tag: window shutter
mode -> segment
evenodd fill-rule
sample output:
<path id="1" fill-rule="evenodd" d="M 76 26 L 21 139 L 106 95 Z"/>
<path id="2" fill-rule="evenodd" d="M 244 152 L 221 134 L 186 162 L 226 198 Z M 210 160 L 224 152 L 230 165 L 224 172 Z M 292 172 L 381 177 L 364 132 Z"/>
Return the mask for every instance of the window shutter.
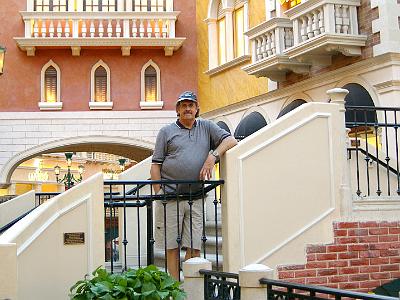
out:
<path id="1" fill-rule="evenodd" d="M 152 66 L 150 66 L 146 68 L 145 73 L 145 101 L 157 101 L 157 74 L 155 68 Z"/>
<path id="2" fill-rule="evenodd" d="M 50 66 L 46 69 L 45 74 L 45 101 L 48 102 L 56 102 L 57 100 L 57 73 L 56 69 L 52 66 Z"/>
<path id="3" fill-rule="evenodd" d="M 107 102 L 107 73 L 104 67 L 100 66 L 96 69 L 95 74 L 95 101 L 98 102 Z"/>

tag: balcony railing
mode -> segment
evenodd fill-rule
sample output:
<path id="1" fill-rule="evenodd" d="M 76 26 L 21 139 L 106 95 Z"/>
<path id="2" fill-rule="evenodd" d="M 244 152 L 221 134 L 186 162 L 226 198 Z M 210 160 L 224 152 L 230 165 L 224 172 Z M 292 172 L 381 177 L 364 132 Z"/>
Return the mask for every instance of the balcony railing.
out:
<path id="1" fill-rule="evenodd" d="M 286 18 L 273 18 L 251 29 L 246 33 L 252 42 L 253 49 L 252 64 L 243 69 L 251 75 L 265 76 L 277 81 L 284 80 L 287 72 L 303 73 L 308 72 L 310 65 L 326 66 L 331 64 L 331 55 L 338 53 L 348 56 L 356 56 L 361 55 L 361 47 L 365 46 L 366 36 L 360 35 L 358 31 L 357 8 L 360 4 L 360 0 L 308 0 L 285 12 Z"/>
<path id="2" fill-rule="evenodd" d="M 29 57 L 35 55 L 36 48 L 71 48 L 74 56 L 80 55 L 81 48 L 105 47 L 115 48 L 120 47 L 124 56 L 130 55 L 131 47 L 163 48 L 167 56 L 173 55 L 173 51 L 179 50 L 185 39 L 175 37 L 175 22 L 180 12 L 21 12 L 25 25 L 25 36 L 22 38 L 15 38 L 18 45 Z"/>

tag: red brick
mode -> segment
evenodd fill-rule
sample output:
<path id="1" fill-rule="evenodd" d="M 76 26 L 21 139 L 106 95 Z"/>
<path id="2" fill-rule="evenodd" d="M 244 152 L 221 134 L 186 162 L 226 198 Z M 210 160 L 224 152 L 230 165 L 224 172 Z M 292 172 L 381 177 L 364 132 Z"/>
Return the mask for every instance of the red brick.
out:
<path id="1" fill-rule="evenodd" d="M 306 284 L 312 284 L 310 285 L 317 284 L 326 284 L 328 282 L 327 277 L 317 277 L 315 278 L 306 278 Z"/>
<path id="2" fill-rule="evenodd" d="M 306 256 L 307 262 L 311 261 L 315 261 L 316 259 L 316 254 L 307 254 Z"/>
<path id="3" fill-rule="evenodd" d="M 380 251 L 378 250 L 373 250 L 369 251 L 361 251 L 359 252 L 360 258 L 371 258 L 380 257 Z"/>
<path id="4" fill-rule="evenodd" d="M 381 281 L 381 285 L 383 285 L 387 283 L 392 281 L 392 279 L 384 279 L 382 280 Z"/>
<path id="5" fill-rule="evenodd" d="M 337 258 L 337 254 L 335 253 L 330 253 L 326 254 L 316 254 L 317 261 L 318 260 L 336 260 Z"/>
<path id="6" fill-rule="evenodd" d="M 374 273 L 379 272 L 380 267 L 378 266 L 361 266 L 360 269 L 360 273 Z"/>
<path id="7" fill-rule="evenodd" d="M 327 268 L 327 262 L 325 261 L 321 262 L 315 261 L 314 262 L 310 262 L 306 264 L 306 268 L 308 269 L 319 268 Z"/>
<path id="8" fill-rule="evenodd" d="M 399 249 L 400 247 L 400 242 L 393 242 L 391 243 L 390 244 L 390 248 L 395 249 Z"/>
<path id="9" fill-rule="evenodd" d="M 327 246 L 327 250 L 328 254 L 330 252 L 342 252 L 347 251 L 348 246 L 346 245 L 329 245 L 331 246 Z"/>
<path id="10" fill-rule="evenodd" d="M 386 273 L 371 273 L 370 275 L 371 279 L 377 280 L 378 279 L 389 279 L 390 277 L 390 273 L 384 272 Z"/>
<path id="11" fill-rule="evenodd" d="M 349 229 L 348 232 L 348 236 L 367 236 L 368 234 L 368 229 Z"/>
<path id="12" fill-rule="evenodd" d="M 344 282 L 348 282 L 349 278 L 350 277 L 346 275 L 344 276 L 332 276 L 328 278 L 329 283 L 335 283 Z"/>
<path id="13" fill-rule="evenodd" d="M 370 291 L 370 289 L 368 288 L 360 288 L 356 291 L 362 293 L 369 293 Z"/>
<path id="14" fill-rule="evenodd" d="M 337 290 L 338 286 L 338 283 L 330 283 L 323 286 L 325 286 L 331 288 L 336 288 Z"/>
<path id="15" fill-rule="evenodd" d="M 373 229 L 369 229 L 369 234 L 372 235 L 387 235 L 388 233 L 388 228 L 371 228 Z"/>
<path id="16" fill-rule="evenodd" d="M 305 278 L 298 278 L 294 279 L 286 280 L 289 282 L 297 283 L 301 284 L 305 284 Z"/>
<path id="17" fill-rule="evenodd" d="M 389 249 L 391 244 L 389 243 L 382 243 L 378 244 L 370 244 L 369 246 L 370 250 L 382 250 Z"/>
<path id="18" fill-rule="evenodd" d="M 374 280 L 376 281 L 372 281 L 360 282 L 360 288 L 367 288 L 372 289 L 377 287 L 380 286 L 380 281 L 378 280 Z"/>
<path id="19" fill-rule="evenodd" d="M 390 265 L 384 265 L 380 267 L 380 271 L 382 272 L 391 271 L 398 271 L 400 270 L 399 265 L 400 264 L 394 264 Z"/>
<path id="20" fill-rule="evenodd" d="M 283 279 L 294 278 L 294 272 L 279 272 L 279 279 Z"/>
<path id="21" fill-rule="evenodd" d="M 326 253 L 326 248 L 328 248 L 324 245 L 308 245 L 306 249 L 306 253 Z"/>
<path id="22" fill-rule="evenodd" d="M 386 236 L 379 236 L 379 242 L 394 242 L 399 241 L 399 239 L 398 235 L 388 235 Z"/>
<path id="23" fill-rule="evenodd" d="M 357 237 L 343 237 L 341 238 L 336 238 L 337 243 L 340 244 L 353 244 L 358 242 L 359 240 L 359 238 Z M 360 238 L 362 238 L 361 236 Z"/>
<path id="24" fill-rule="evenodd" d="M 348 265 L 348 261 L 344 260 L 342 261 L 329 261 L 328 264 L 328 268 L 337 267 L 347 267 Z"/>
<path id="25" fill-rule="evenodd" d="M 350 282 L 352 283 L 346 282 L 348 283 L 340 283 L 339 286 L 340 289 L 344 289 L 348 290 L 353 289 L 358 289 L 360 284 L 359 282 Z"/>
<path id="26" fill-rule="evenodd" d="M 302 271 L 295 271 L 295 278 L 306 277 L 315 277 L 316 275 L 316 270 L 304 270 Z"/>
<path id="27" fill-rule="evenodd" d="M 358 274 L 360 271 L 359 267 L 349 267 L 347 268 L 340 268 L 339 270 L 339 274 Z"/>
<path id="28" fill-rule="evenodd" d="M 354 259 L 359 257 L 359 252 L 347 252 L 345 253 L 339 253 L 338 256 L 339 259 Z"/>
<path id="29" fill-rule="evenodd" d="M 343 229 L 341 230 L 336 230 L 334 231 L 334 235 L 335 237 L 340 236 L 347 236 L 347 230 L 343 230 Z"/>
<path id="30" fill-rule="evenodd" d="M 350 260 L 350 266 L 368 266 L 370 263 L 369 259 L 363 258 L 362 259 L 352 260 Z"/>
<path id="31" fill-rule="evenodd" d="M 400 228 L 389 228 L 389 234 L 400 234 Z"/>
<path id="32" fill-rule="evenodd" d="M 378 236 L 366 236 L 364 237 L 359 237 L 359 243 L 375 243 L 379 242 L 379 240 Z"/>
<path id="33" fill-rule="evenodd" d="M 398 256 L 399 254 L 399 250 L 395 249 L 390 249 L 392 250 L 380 250 L 380 255 L 384 257 L 389 256 Z"/>
<path id="34" fill-rule="evenodd" d="M 359 274 L 355 275 L 350 275 L 349 279 L 351 280 L 349 281 L 362 281 L 369 280 L 369 274 Z"/>
<path id="35" fill-rule="evenodd" d="M 337 223 L 337 228 L 339 229 L 354 228 L 358 228 L 359 226 L 359 222 L 339 222 L 341 223 Z"/>
<path id="36" fill-rule="evenodd" d="M 400 263 L 400 257 L 390 257 L 390 264 L 399 263 Z"/>
<path id="37" fill-rule="evenodd" d="M 348 251 L 363 251 L 368 250 L 369 247 L 368 244 L 356 244 L 354 245 L 348 245 Z"/>
<path id="38" fill-rule="evenodd" d="M 390 277 L 393 278 L 400 278 L 400 272 L 390 272 Z"/>
<path id="39" fill-rule="evenodd" d="M 303 270 L 305 269 L 305 265 L 301 264 L 297 265 L 289 265 L 279 266 L 280 270 Z"/>
<path id="40" fill-rule="evenodd" d="M 337 275 L 338 273 L 337 269 L 321 269 L 317 271 L 318 276 L 324 276 Z"/>
<path id="41" fill-rule="evenodd" d="M 388 259 L 390 258 L 371 258 L 370 261 L 370 265 L 377 265 L 388 264 L 390 260 Z"/>
<path id="42" fill-rule="evenodd" d="M 360 222 L 359 225 L 360 228 L 366 228 L 375 227 L 379 227 L 379 224 L 377 222 L 371 221 L 373 222 L 369 221 L 367 222 Z"/>
<path id="43" fill-rule="evenodd" d="M 398 227 L 399 225 L 397 221 L 387 222 L 389 221 L 383 221 L 379 223 L 379 226 L 382 227 Z"/>

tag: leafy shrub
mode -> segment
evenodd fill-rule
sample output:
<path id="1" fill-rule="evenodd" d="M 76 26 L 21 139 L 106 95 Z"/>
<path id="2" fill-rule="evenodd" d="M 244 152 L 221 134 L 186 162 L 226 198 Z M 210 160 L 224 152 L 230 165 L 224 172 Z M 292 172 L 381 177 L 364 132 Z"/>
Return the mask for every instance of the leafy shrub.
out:
<path id="1" fill-rule="evenodd" d="M 94 277 L 90 280 L 86 278 L 79 281 L 70 288 L 70 299 L 77 300 L 99 299 L 106 300 L 118 299 L 129 300 L 182 300 L 186 298 L 186 293 L 180 287 L 181 283 L 177 281 L 168 274 L 159 270 L 156 266 L 151 265 L 147 267 L 134 270 L 129 269 L 121 274 L 112 274 L 103 268 L 99 267 L 92 273 Z"/>

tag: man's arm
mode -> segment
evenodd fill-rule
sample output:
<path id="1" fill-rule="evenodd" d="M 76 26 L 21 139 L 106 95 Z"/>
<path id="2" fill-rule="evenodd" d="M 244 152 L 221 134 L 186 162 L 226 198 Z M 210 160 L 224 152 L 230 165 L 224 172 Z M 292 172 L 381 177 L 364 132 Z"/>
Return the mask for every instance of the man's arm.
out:
<path id="1" fill-rule="evenodd" d="M 209 154 L 200 172 L 200 180 L 207 180 L 211 178 L 216 159 L 215 155 Z M 225 138 L 215 150 L 218 151 L 220 157 L 228 150 L 237 145 L 237 141 L 236 140 L 233 136 L 228 136 L 230 137 Z"/>
<path id="2" fill-rule="evenodd" d="M 157 164 L 153 163 L 150 170 L 151 180 L 161 180 L 161 164 Z M 153 187 L 154 192 L 157 194 L 160 190 L 160 184 L 154 184 Z"/>

